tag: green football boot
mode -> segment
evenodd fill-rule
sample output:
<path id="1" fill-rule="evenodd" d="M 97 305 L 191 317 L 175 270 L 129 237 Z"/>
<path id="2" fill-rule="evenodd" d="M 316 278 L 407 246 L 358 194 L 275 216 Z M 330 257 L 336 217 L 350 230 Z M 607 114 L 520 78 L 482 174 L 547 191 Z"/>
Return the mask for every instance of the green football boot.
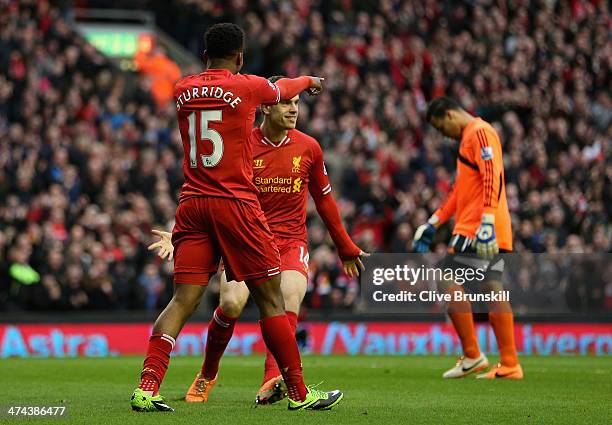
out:
<path id="1" fill-rule="evenodd" d="M 311 387 L 308 387 L 308 392 L 305 400 L 301 402 L 295 401 L 289 398 L 288 409 L 291 410 L 328 410 L 339 404 L 343 397 L 343 393 L 338 390 L 328 392 L 317 390 Z"/>
<path id="2" fill-rule="evenodd" d="M 162 396 L 158 394 L 159 395 L 154 396 L 150 395 L 141 389 L 140 388 L 136 388 L 133 393 L 131 399 L 131 406 L 132 410 L 140 412 L 174 412 L 174 409 L 166 404 Z"/>

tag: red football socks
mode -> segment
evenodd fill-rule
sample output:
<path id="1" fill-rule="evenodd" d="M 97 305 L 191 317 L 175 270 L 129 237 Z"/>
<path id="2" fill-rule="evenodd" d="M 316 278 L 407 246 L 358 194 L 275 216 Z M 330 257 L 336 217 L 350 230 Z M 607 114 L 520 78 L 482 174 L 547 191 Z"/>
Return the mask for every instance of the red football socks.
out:
<path id="1" fill-rule="evenodd" d="M 260 324 L 262 335 L 267 347 L 273 355 L 280 367 L 283 377 L 288 389 L 288 394 L 291 399 L 295 401 L 304 401 L 308 392 L 303 380 L 301 361 L 297 343 L 289 321 L 286 314 L 277 316 L 269 317 L 260 320 Z"/>
<path id="2" fill-rule="evenodd" d="M 143 364 L 143 368 L 141 374 L 141 381 L 139 388 L 145 391 L 151 391 L 156 395 L 165 375 L 170 359 L 170 354 L 175 344 L 174 338 L 168 335 L 160 333 L 155 333 L 150 336 L 146 357 Z"/>
<path id="3" fill-rule="evenodd" d="M 268 381 L 282 374 L 281 373 L 276 361 L 273 356 L 269 349 L 266 349 L 266 354 L 264 368 L 264 375 L 262 385 Z M 294 336 L 297 328 L 298 317 L 297 314 L 293 312 L 287 311 L 286 315 L 290 325 L 293 334 Z"/>
<path id="4" fill-rule="evenodd" d="M 201 372 L 204 378 L 211 380 L 216 378 L 218 372 L 220 360 L 232 336 L 237 318 L 229 317 L 222 312 L 221 307 L 217 307 L 209 324 L 205 354 L 205 360 L 202 366 Z"/>

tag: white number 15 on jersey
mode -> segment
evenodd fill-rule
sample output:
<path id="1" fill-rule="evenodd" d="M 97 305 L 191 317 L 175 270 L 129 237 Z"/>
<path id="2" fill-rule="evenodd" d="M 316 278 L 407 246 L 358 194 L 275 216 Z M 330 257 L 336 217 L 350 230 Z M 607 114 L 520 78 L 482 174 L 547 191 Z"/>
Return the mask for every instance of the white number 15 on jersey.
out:
<path id="1" fill-rule="evenodd" d="M 200 155 L 203 167 L 214 167 L 219 163 L 223 155 L 224 145 L 222 136 L 215 130 L 208 127 L 209 122 L 222 122 L 222 110 L 203 110 L 193 112 L 188 116 L 190 149 L 190 168 L 197 168 L 197 149 L 196 126 L 196 121 L 199 116 L 200 122 L 200 132 L 199 139 L 202 141 L 207 140 L 211 142 L 213 146 L 213 152 L 209 155 Z"/>

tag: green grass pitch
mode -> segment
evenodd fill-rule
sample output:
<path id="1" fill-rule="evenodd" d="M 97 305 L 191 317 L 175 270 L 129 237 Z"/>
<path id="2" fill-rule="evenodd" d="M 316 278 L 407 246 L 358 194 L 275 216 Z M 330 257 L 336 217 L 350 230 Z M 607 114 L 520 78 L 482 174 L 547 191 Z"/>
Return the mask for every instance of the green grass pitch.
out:
<path id="1" fill-rule="evenodd" d="M 65 419 L 35 420 L 0 418 L 0 423 L 107 424 L 171 424 L 175 425 L 228 424 L 389 424 L 612 424 L 612 358 L 605 357 L 523 357 L 522 362 L 526 377 L 525 381 L 478 381 L 473 378 L 447 381 L 441 379 L 441 373 L 455 361 L 449 357 L 329 357 L 307 356 L 303 358 L 307 383 L 323 382 L 321 389 L 341 389 L 346 393 L 343 402 L 330 412 L 288 412 L 284 401 L 272 406 L 253 407 L 253 399 L 261 379 L 263 357 L 227 357 L 223 359 L 219 381 L 206 404 L 188 404 L 180 400 L 198 368 L 201 360 L 197 358 L 173 358 L 161 391 L 176 413 L 135 413 L 129 409 L 129 398 L 137 382 L 142 360 L 138 357 L 98 359 L 0 359 L 0 405 L 56 405 L 62 401 L 68 406 L 69 417 Z"/>

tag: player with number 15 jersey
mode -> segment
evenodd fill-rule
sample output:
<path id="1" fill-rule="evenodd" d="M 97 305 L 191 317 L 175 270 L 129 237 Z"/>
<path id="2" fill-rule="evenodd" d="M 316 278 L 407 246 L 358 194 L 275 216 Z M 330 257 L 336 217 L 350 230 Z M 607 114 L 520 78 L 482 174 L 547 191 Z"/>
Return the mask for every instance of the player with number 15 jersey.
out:
<path id="1" fill-rule="evenodd" d="M 311 86 L 311 78 L 283 79 L 274 84 L 263 78 L 251 75 L 234 74 L 225 69 L 209 69 L 203 73 L 186 77 L 176 83 L 174 95 L 185 156 L 183 167 L 185 180 L 180 197 L 173 237 L 175 248 L 175 283 L 207 284 L 209 274 L 216 271 L 220 256 L 223 256 L 226 270 L 231 279 L 242 280 L 262 279 L 279 273 L 279 254 L 257 199 L 257 190 L 253 182 L 252 145 L 248 140 L 252 129 L 256 108 L 261 104 L 275 104 L 282 98 L 292 97 Z"/>
<path id="2" fill-rule="evenodd" d="M 179 126 L 185 154 L 184 169 L 185 180 L 180 197 L 181 201 L 196 196 L 232 198 L 254 201 L 257 197 L 257 192 L 252 181 L 252 147 L 248 140 L 254 120 L 256 108 L 261 104 L 276 104 L 280 99 L 280 91 L 277 86 L 258 76 L 234 74 L 227 70 L 209 69 L 203 73 L 186 77 L 178 82 L 175 87 L 175 95 Z"/>
<path id="3" fill-rule="evenodd" d="M 292 410 L 313 409 L 329 409 L 338 404 L 344 395 L 339 391 L 326 392 L 307 388 L 304 383 L 300 356 L 296 341 L 284 309 L 279 275 L 280 271 L 279 253 L 256 196 L 258 191 L 252 182 L 252 148 L 248 139 L 254 120 L 256 107 L 263 103 L 277 104 L 280 99 L 291 99 L 307 88 L 312 95 L 322 91 L 322 78 L 304 77 L 280 80 L 275 84 L 259 77 L 239 74 L 243 64 L 244 31 L 234 23 L 215 24 L 205 33 L 206 50 L 204 54 L 207 71 L 183 78 L 175 86 L 174 97 L 184 152 L 184 184 L 176 213 L 172 239 L 175 254 L 174 295 L 154 324 L 141 374 L 141 384 L 133 392 L 131 400 L 132 409 L 138 411 L 172 411 L 158 392 L 169 363 L 171 350 L 180 331 L 199 303 L 211 274 L 216 272 L 222 256 L 228 278 L 245 281 L 260 312 L 260 323 L 263 339 L 281 368 Z"/>
<path id="4" fill-rule="evenodd" d="M 280 255 L 281 287 L 286 315 L 294 334 L 297 326 L 299 309 L 307 288 L 308 256 L 306 224 L 306 211 L 308 192 L 312 195 L 318 212 L 325 223 L 342 259 L 345 273 L 354 277 L 363 266 L 360 257 L 366 255 L 351 240 L 342 223 L 323 160 L 323 152 L 317 141 L 311 137 L 295 129 L 297 123 L 299 95 L 275 105 L 262 105 L 263 121 L 260 127 L 253 129 L 249 135 L 253 151 L 253 166 L 254 182 L 259 192 L 258 198 L 276 242 Z M 235 324 L 249 298 L 250 290 L 244 282 L 228 281 L 225 274 L 220 275 L 220 302 L 208 327 L 205 361 L 186 394 L 185 400 L 189 402 L 206 402 L 217 380 L 221 358 L 232 336 Z M 257 404 L 270 404 L 283 399 L 286 395 L 285 380 L 272 353 L 267 350 L 262 385 L 256 396 Z M 149 248 L 161 247 L 160 256 L 165 259 L 165 253 L 172 253 L 171 234 L 157 231 L 162 240 Z M 268 79 L 273 83 L 283 78 L 276 76 Z"/>

